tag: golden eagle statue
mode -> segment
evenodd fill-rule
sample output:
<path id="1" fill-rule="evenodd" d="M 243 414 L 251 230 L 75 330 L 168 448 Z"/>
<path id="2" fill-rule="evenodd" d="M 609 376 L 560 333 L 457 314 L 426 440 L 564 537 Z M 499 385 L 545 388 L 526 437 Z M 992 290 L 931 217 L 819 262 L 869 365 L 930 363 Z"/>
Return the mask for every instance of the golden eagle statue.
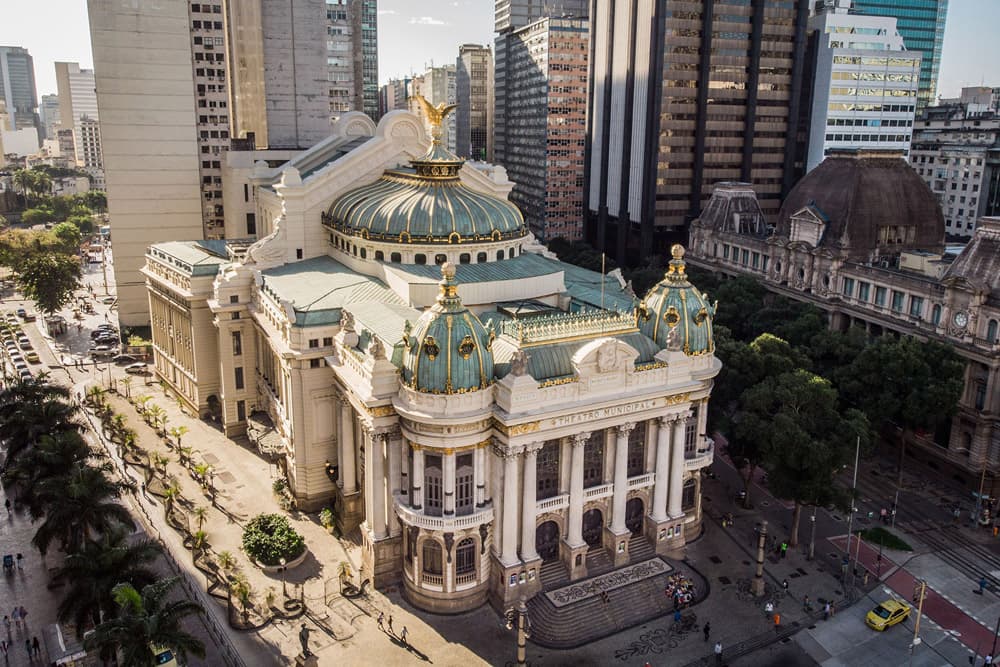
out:
<path id="1" fill-rule="evenodd" d="M 431 127 L 432 135 L 435 139 L 440 139 L 440 130 L 442 122 L 458 105 L 454 104 L 440 103 L 436 106 L 432 105 L 424 96 L 418 94 L 410 98 L 417 102 L 423 110 L 425 118 Z"/>

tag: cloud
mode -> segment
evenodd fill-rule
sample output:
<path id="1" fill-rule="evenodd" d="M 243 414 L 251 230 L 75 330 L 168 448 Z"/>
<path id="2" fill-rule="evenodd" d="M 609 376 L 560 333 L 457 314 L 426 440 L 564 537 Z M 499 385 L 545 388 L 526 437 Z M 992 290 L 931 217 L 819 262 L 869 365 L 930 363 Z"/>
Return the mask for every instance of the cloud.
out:
<path id="1" fill-rule="evenodd" d="M 388 9 L 384 9 L 382 10 L 378 10 L 378 14 L 379 16 L 386 15 L 393 15 L 397 14 L 397 10 Z"/>
<path id="2" fill-rule="evenodd" d="M 410 24 L 417 25 L 438 26 L 447 25 L 447 22 L 428 16 L 422 16 L 420 17 L 412 17 L 409 22 Z"/>

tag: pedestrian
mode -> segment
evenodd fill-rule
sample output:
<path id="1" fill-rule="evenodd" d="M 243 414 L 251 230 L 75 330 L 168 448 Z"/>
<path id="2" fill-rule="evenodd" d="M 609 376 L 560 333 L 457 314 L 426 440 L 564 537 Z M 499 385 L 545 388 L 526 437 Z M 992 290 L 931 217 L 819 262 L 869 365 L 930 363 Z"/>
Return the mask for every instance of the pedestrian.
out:
<path id="1" fill-rule="evenodd" d="M 986 581 L 985 577 L 981 577 L 978 583 L 979 583 L 979 594 L 982 595 L 985 589 L 987 584 L 987 579 Z"/>
<path id="2" fill-rule="evenodd" d="M 15 606 L 12 611 L 11 615 L 14 622 L 16 628 L 20 630 L 22 627 L 22 620 L 20 616 L 19 607 Z"/>
<path id="3" fill-rule="evenodd" d="M 765 605 L 765 612 L 766 618 L 770 618 L 774 611 L 774 606 L 773 602 L 769 600 Z"/>
<path id="4" fill-rule="evenodd" d="M 824 606 L 824 620 L 828 620 L 830 616 L 831 612 L 831 605 L 829 601 L 827 601 Z"/>
<path id="5" fill-rule="evenodd" d="M 408 645 L 407 639 L 408 633 L 408 631 L 405 625 L 404 625 L 401 632 L 400 637 L 401 640 L 404 645 L 404 646 Z"/>
<path id="6" fill-rule="evenodd" d="M 776 631 L 780 631 L 780 613 L 775 613 L 773 618 L 774 622 L 774 626 Z"/>
<path id="7" fill-rule="evenodd" d="M 786 591 L 788 591 L 789 586 L 788 581 L 787 579 L 783 579 L 782 584 L 783 589 Z"/>
<path id="8" fill-rule="evenodd" d="M 5 658 L 8 655 L 9 645 L 6 639 L 0 641 L 0 651 L 4 654 Z"/>
<path id="9" fill-rule="evenodd" d="M 710 632 L 711 630 L 709 622 L 706 622 L 703 628 L 704 641 L 706 644 L 709 640 Z"/>
<path id="10" fill-rule="evenodd" d="M 4 614 L 3 621 L 6 631 L 8 638 L 10 637 L 11 633 L 11 620 L 9 616 L 5 615 Z"/>
<path id="11" fill-rule="evenodd" d="M 5 506 L 9 516 L 12 512 L 11 507 L 11 502 L 9 498 L 5 498 Z"/>
<path id="12" fill-rule="evenodd" d="M 384 612 L 380 612 L 378 617 L 377 620 L 377 624 L 378 628 L 382 631 L 384 631 L 384 625 L 383 627 L 385 617 Z"/>
<path id="13" fill-rule="evenodd" d="M 390 634 L 394 634 L 393 625 L 393 618 L 391 614 L 390 615 L 388 619 L 388 629 Z"/>
<path id="14" fill-rule="evenodd" d="M 783 559 L 787 556 L 788 545 L 787 541 L 782 541 L 780 549 L 781 553 L 781 558 Z"/>
<path id="15" fill-rule="evenodd" d="M 954 510 L 953 511 L 953 523 L 957 524 L 958 523 L 960 519 L 961 513 L 960 507 L 956 506 Z"/>
<path id="16" fill-rule="evenodd" d="M 803 599 L 803 606 L 806 611 L 809 611 L 811 608 L 810 599 L 808 595 L 805 595 Z"/>
<path id="17" fill-rule="evenodd" d="M 721 667 L 722 663 L 722 658 L 723 648 L 721 642 L 716 642 L 714 647 L 715 661 L 716 667 Z"/>
<path id="18" fill-rule="evenodd" d="M 883 524 L 888 525 L 888 510 L 883 506 L 880 510 L 880 519 Z"/>
<path id="19" fill-rule="evenodd" d="M 39 640 L 37 636 L 33 636 L 32 641 L 32 651 L 34 656 L 40 656 L 41 654 L 40 644 Z"/>
<path id="20" fill-rule="evenodd" d="M 22 553 L 17 553 L 16 556 L 17 568 L 20 570 L 24 569 L 23 568 L 23 557 Z"/>
<path id="21" fill-rule="evenodd" d="M 993 658 L 991 654 L 987 654 L 984 658 L 984 665 L 992 665 L 993 663 Z"/>
<path id="22" fill-rule="evenodd" d="M 25 645 L 26 651 L 30 660 L 32 656 L 32 652 L 31 641 L 30 639 L 25 639 Z"/>
<path id="23" fill-rule="evenodd" d="M 675 626 L 676 625 L 679 625 L 681 620 L 682 615 L 679 609 L 676 609 L 673 616 Z"/>
<path id="24" fill-rule="evenodd" d="M 19 606 L 19 614 L 21 621 L 25 628 L 27 627 L 26 620 L 27 615 L 28 615 L 27 611 L 24 606 Z"/>

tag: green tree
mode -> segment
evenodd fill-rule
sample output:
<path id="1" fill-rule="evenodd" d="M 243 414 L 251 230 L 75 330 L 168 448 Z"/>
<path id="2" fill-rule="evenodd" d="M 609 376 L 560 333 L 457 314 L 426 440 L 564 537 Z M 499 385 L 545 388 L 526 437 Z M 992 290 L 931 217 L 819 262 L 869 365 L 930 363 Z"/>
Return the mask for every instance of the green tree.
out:
<path id="1" fill-rule="evenodd" d="M 43 511 L 37 491 L 39 484 L 48 479 L 66 476 L 77 465 L 83 464 L 93 453 L 78 430 L 54 431 L 41 436 L 36 445 L 28 449 L 6 468 L 3 474 L 3 484 L 16 486 L 20 500 L 24 502 L 33 516 L 40 516 Z"/>
<path id="2" fill-rule="evenodd" d="M 741 410 L 736 428 L 740 438 L 757 441 L 769 478 L 769 486 L 776 496 L 795 502 L 788 544 L 793 547 L 798 544 L 798 529 L 803 505 L 826 504 L 838 498 L 832 477 L 851 458 L 857 438 L 861 438 L 867 447 L 870 423 L 861 411 L 850 409 L 842 416 L 838 410 L 838 394 L 828 380 L 801 369 L 765 379 L 745 392 L 741 399 Z"/>
<path id="3" fill-rule="evenodd" d="M 31 226 L 46 224 L 57 219 L 57 213 L 50 208 L 46 207 L 39 207 L 29 209 L 23 212 L 21 218 L 22 223 Z"/>
<path id="4" fill-rule="evenodd" d="M 899 479 L 900 485 L 906 442 L 917 429 L 931 432 L 954 415 L 963 387 L 964 364 L 951 347 L 931 341 L 922 342 L 910 337 L 896 338 L 885 336 L 864 349 L 841 374 L 840 388 L 851 404 L 863 409 L 873 423 L 881 426 L 890 424 L 901 429 Z"/>
<path id="5" fill-rule="evenodd" d="M 91 190 L 83 194 L 85 201 L 88 208 L 93 211 L 99 213 L 103 213 L 107 211 L 107 201 L 106 192 L 99 190 Z"/>
<path id="6" fill-rule="evenodd" d="M 50 232 L 53 242 L 53 246 L 57 251 L 69 255 L 78 254 L 82 240 L 81 230 L 74 224 L 67 221 L 55 225 Z"/>
<path id="7" fill-rule="evenodd" d="M 73 256 L 56 253 L 39 253 L 28 257 L 19 268 L 17 280 L 24 295 L 34 302 L 38 310 L 48 315 L 53 315 L 70 301 L 74 291 L 79 287 L 82 270 L 79 259 Z"/>
<path id="8" fill-rule="evenodd" d="M 724 326 L 732 331 L 733 337 L 739 340 L 750 340 L 756 335 L 757 331 L 753 323 L 755 315 L 762 309 L 766 290 L 753 278 L 742 276 L 722 281 L 712 297 L 719 302 L 718 312 L 713 323 Z"/>
<path id="9" fill-rule="evenodd" d="M 103 621 L 85 641 L 86 648 L 99 648 L 103 656 L 109 656 L 120 650 L 123 659 L 122 664 L 138 667 L 155 667 L 156 663 L 153 647 L 166 647 L 176 652 L 183 663 L 189 654 L 199 657 L 205 657 L 204 643 L 183 629 L 182 623 L 185 618 L 203 613 L 201 605 L 187 599 L 169 599 L 172 588 L 179 582 L 179 577 L 171 577 L 143 587 L 140 593 L 132 584 L 124 583 L 114 586 L 112 595 L 120 610 L 119 617 Z"/>
<path id="10" fill-rule="evenodd" d="M 150 567 L 163 551 L 160 545 L 150 539 L 130 540 L 128 532 L 119 526 L 105 533 L 97 540 L 88 540 L 81 551 L 68 555 L 63 564 L 55 573 L 54 581 L 68 583 L 69 587 L 58 611 L 59 622 L 76 624 L 78 638 L 82 636 L 89 622 L 99 625 L 103 618 L 110 618 L 116 615 L 117 609 L 112 594 L 115 584 L 126 583 L 138 588 L 154 583 L 158 577 Z"/>
<path id="11" fill-rule="evenodd" d="M 95 227 L 94 221 L 89 213 L 87 214 L 80 214 L 72 215 L 66 219 L 66 222 L 73 224 L 83 235 L 89 235 L 95 232 Z"/>
<path id="12" fill-rule="evenodd" d="M 38 485 L 38 495 L 45 517 L 31 542 L 44 554 L 54 539 L 58 541 L 65 552 L 77 552 L 86 541 L 121 524 L 131 529 L 136 527 L 128 510 L 117 501 L 127 486 L 109 479 L 104 469 L 79 464 L 67 476 L 47 479 Z"/>
<path id="13" fill-rule="evenodd" d="M 82 427 L 74 420 L 78 408 L 61 400 L 69 392 L 64 388 L 33 379 L 26 381 L 16 381 L 0 392 L 0 439 L 8 444 L 4 466 L 8 466 L 24 452 L 30 449 L 44 435 L 54 435 L 68 431 L 79 431 Z"/>

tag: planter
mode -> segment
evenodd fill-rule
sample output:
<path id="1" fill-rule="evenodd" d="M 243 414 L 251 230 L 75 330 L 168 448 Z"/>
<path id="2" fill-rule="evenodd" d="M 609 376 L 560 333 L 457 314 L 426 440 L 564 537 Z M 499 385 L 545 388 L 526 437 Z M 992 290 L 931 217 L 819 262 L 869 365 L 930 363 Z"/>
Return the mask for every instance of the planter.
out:
<path id="1" fill-rule="evenodd" d="M 272 566 L 267 566 L 255 561 L 254 564 L 264 572 L 268 574 L 275 574 L 280 572 L 283 566 L 286 570 L 290 570 L 303 563 L 309 554 L 308 546 L 302 553 L 301 555 L 291 561 L 287 562 L 285 566 L 278 565 Z"/>

